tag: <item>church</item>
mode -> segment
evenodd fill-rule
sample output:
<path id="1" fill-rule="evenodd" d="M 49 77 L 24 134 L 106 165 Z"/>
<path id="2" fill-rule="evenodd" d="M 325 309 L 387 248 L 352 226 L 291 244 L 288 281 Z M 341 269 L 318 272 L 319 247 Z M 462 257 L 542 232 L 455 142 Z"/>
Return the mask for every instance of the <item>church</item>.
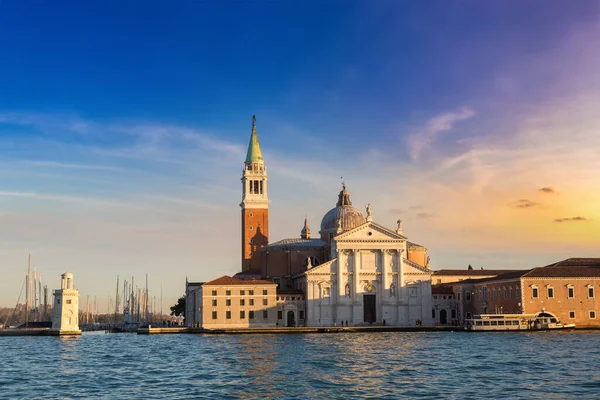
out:
<path id="1" fill-rule="evenodd" d="M 232 279 L 239 281 L 269 281 L 277 284 L 276 294 L 277 326 L 355 326 L 369 324 L 394 325 L 398 326 L 433 325 L 430 261 L 425 247 L 409 241 L 404 234 L 401 219 L 394 230 L 373 221 L 370 203 L 365 209 L 365 214 L 353 206 L 349 192 L 343 183 L 334 207 L 323 215 L 318 235 L 313 236 L 305 218 L 299 237 L 270 242 L 269 237 L 269 222 L 268 175 L 256 132 L 256 120 L 253 116 L 251 136 L 244 165 L 241 208 L 242 241 L 241 270 Z M 253 326 L 250 320 L 247 326 Z"/>

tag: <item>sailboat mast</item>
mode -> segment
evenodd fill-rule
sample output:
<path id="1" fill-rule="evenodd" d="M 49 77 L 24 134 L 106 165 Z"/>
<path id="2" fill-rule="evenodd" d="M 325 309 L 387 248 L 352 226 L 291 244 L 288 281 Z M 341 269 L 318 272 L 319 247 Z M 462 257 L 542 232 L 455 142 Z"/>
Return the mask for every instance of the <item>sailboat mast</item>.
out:
<path id="1" fill-rule="evenodd" d="M 146 272 L 146 293 L 145 297 L 146 313 L 146 323 L 148 323 L 149 319 L 148 301 L 148 275 Z"/>
<path id="2" fill-rule="evenodd" d="M 29 317 L 29 299 L 30 279 L 31 255 L 29 252 L 29 254 L 28 261 L 28 266 L 26 284 L 26 293 L 25 320 L 25 324 L 26 328 L 28 327 Z"/>

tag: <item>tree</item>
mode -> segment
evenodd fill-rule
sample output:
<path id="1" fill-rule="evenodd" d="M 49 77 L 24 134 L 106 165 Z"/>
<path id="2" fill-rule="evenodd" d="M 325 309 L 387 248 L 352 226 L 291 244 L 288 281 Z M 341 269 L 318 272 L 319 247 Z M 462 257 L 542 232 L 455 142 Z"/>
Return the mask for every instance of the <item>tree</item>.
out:
<path id="1" fill-rule="evenodd" d="M 178 316 L 182 315 L 185 317 L 186 300 L 186 296 L 184 295 L 180 297 L 175 305 L 170 307 L 171 313 L 170 315 L 174 316 Z"/>

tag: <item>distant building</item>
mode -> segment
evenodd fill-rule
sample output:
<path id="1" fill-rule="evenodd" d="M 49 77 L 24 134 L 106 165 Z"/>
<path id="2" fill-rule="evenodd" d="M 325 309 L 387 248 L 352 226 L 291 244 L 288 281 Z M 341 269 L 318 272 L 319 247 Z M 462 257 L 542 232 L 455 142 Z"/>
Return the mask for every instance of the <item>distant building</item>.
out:
<path id="1" fill-rule="evenodd" d="M 61 289 L 54 291 L 54 305 L 52 327 L 51 329 L 60 333 L 80 333 L 78 322 L 78 307 L 79 291 L 74 288 L 73 275 L 67 272 L 61 275 Z"/>
<path id="2" fill-rule="evenodd" d="M 438 285 L 432 286 L 432 293 L 433 301 L 432 316 L 435 325 L 439 326 L 442 325 L 458 325 L 456 295 L 453 291 L 453 287 L 450 283 L 445 285 Z"/>
<path id="3" fill-rule="evenodd" d="M 461 323 L 477 314 L 496 313 L 513 313 L 536 314 L 543 310 L 556 316 L 564 323 L 575 323 L 578 328 L 600 326 L 600 319 L 597 314 L 600 310 L 600 258 L 571 258 L 559 262 L 529 270 L 515 271 L 484 279 L 471 279 L 451 284 L 457 300 L 458 317 Z"/>
<path id="4" fill-rule="evenodd" d="M 600 258 L 571 258 L 540 268 L 535 268 L 521 277 L 522 289 L 522 307 L 523 313 L 535 313 L 543 309 L 555 315 L 565 323 L 575 323 L 578 328 L 600 326 L 600 317 L 598 313 L 600 309 Z"/>
<path id="5" fill-rule="evenodd" d="M 262 280 L 243 280 L 227 276 L 223 276 L 207 283 L 188 283 L 186 289 L 186 325 L 190 327 L 202 327 L 208 329 L 228 328 L 273 327 L 278 326 L 278 304 L 276 298 L 276 284 L 270 281 Z"/>

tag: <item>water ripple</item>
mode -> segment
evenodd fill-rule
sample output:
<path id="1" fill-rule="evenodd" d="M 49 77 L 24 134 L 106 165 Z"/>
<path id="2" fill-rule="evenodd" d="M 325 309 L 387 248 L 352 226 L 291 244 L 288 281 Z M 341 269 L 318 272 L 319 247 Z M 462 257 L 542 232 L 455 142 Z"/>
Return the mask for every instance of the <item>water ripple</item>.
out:
<path id="1" fill-rule="evenodd" d="M 600 360 L 600 334 L 592 332 L 498 333 L 403 333 L 209 336 L 205 335 L 179 335 L 141 336 L 129 334 L 85 334 L 80 337 L 0 337 L 0 398 L 57 399 L 152 399 L 175 398 L 181 399 L 228 398 L 250 399 L 365 398 L 393 399 L 402 398 L 438 399 L 515 398 L 539 399 L 597 398 L 600 390 L 600 377 L 596 374 Z"/>

